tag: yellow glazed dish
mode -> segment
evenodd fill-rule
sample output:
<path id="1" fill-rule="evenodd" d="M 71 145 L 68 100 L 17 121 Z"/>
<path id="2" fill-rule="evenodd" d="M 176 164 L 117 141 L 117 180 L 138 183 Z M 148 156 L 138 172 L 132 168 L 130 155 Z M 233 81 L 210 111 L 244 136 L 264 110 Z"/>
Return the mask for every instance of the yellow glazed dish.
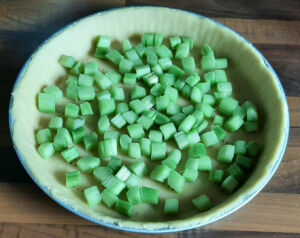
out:
<path id="1" fill-rule="evenodd" d="M 270 179 L 278 167 L 283 156 L 287 142 L 289 126 L 289 117 L 286 99 L 278 78 L 269 64 L 261 54 L 246 40 L 228 28 L 207 18 L 188 12 L 169 8 L 149 7 L 131 7 L 101 12 L 84 18 L 66 27 L 52 36 L 37 49 L 29 59 L 21 71 L 15 85 L 12 95 L 9 114 L 11 134 L 18 155 L 23 165 L 31 177 L 44 192 L 61 205 L 72 212 L 90 221 L 112 228 L 135 232 L 149 232 L 162 233 L 183 230 L 204 225 L 215 221 L 231 213 L 246 203 L 258 193 Z M 250 100 L 257 104 L 261 119 L 262 128 L 259 133 L 252 134 L 248 139 L 255 139 L 263 144 L 264 148 L 251 175 L 241 188 L 228 197 L 223 194 L 210 183 L 200 180 L 194 184 L 188 186 L 180 197 L 180 214 L 175 217 L 162 216 L 162 204 L 155 208 L 147 204 L 139 206 L 135 216 L 129 219 L 102 205 L 92 208 L 85 203 L 80 191 L 66 188 L 64 182 L 64 172 L 74 171 L 74 166 L 66 164 L 58 154 L 48 160 L 41 159 L 36 149 L 35 134 L 36 130 L 47 126 L 49 116 L 41 114 L 37 109 L 36 98 L 41 89 L 47 85 L 62 85 L 66 77 L 66 72 L 57 62 L 61 54 L 71 55 L 80 60 L 86 61 L 91 60 L 100 62 L 100 70 L 106 71 L 114 69 L 106 62 L 97 59 L 92 56 L 93 44 L 99 35 L 108 35 L 114 40 L 112 47 L 118 47 L 118 43 L 128 38 L 135 42 L 142 34 L 149 32 L 163 33 L 165 37 L 179 35 L 192 37 L 195 42 L 195 52 L 199 52 L 195 57 L 196 63 L 200 61 L 200 48 L 205 44 L 209 44 L 215 51 L 217 57 L 227 57 L 229 61 L 228 77 L 233 84 L 234 96 L 241 101 Z M 212 195 L 215 206 L 207 212 L 199 213 L 191 204 L 191 200 L 203 192 Z M 175 192 L 155 183 L 149 179 L 145 179 L 144 185 L 153 186 L 159 190 L 160 199 L 178 196 Z M 84 187 L 94 185 L 92 177 L 87 175 L 83 179 Z"/>

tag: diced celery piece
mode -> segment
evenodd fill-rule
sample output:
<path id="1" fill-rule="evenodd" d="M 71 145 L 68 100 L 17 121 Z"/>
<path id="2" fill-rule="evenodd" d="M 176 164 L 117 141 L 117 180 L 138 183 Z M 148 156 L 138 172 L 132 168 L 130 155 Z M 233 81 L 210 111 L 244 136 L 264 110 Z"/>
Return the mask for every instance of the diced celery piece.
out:
<path id="1" fill-rule="evenodd" d="M 140 159 L 141 157 L 141 152 L 140 145 L 137 143 L 130 143 L 128 149 L 128 156 L 133 159 Z"/>
<path id="2" fill-rule="evenodd" d="M 168 186 L 173 189 L 178 193 L 180 194 L 182 193 L 184 189 L 185 181 L 184 177 L 180 175 L 180 174 L 175 171 L 171 171 L 169 176 L 168 177 Z"/>
<path id="3" fill-rule="evenodd" d="M 198 167 L 199 171 L 203 171 L 208 172 L 212 170 L 212 162 L 210 157 L 206 155 L 202 156 L 198 159 Z"/>
<path id="4" fill-rule="evenodd" d="M 260 149 L 260 147 L 258 143 L 254 141 L 250 141 L 249 143 L 248 141 L 247 148 L 247 154 L 248 154 L 253 157 L 256 156 Z"/>
<path id="5" fill-rule="evenodd" d="M 118 198 L 113 192 L 108 189 L 104 189 L 101 194 L 102 198 L 102 200 L 106 206 L 110 208 L 115 205 L 118 199 Z"/>
<path id="6" fill-rule="evenodd" d="M 133 173 L 132 173 L 129 177 L 126 182 L 127 188 L 130 188 L 135 186 L 139 186 L 141 183 L 141 178 Z"/>
<path id="7" fill-rule="evenodd" d="M 81 157 L 77 162 L 77 167 L 83 172 L 87 173 L 91 173 L 98 167 L 100 167 L 101 163 L 100 159 L 96 157 L 90 156 L 83 156 L 85 157 Z"/>
<path id="8" fill-rule="evenodd" d="M 198 87 L 193 87 L 191 93 L 190 98 L 191 96 L 191 101 L 194 103 L 200 103 L 202 100 L 203 95 L 201 91 Z"/>
<path id="9" fill-rule="evenodd" d="M 123 112 L 122 116 L 128 124 L 132 124 L 136 122 L 138 118 L 138 115 L 133 111 L 128 111 L 124 113 Z"/>
<path id="10" fill-rule="evenodd" d="M 131 174 L 130 170 L 124 165 L 122 165 L 122 166 L 118 171 L 115 176 L 124 182 L 126 182 L 130 176 Z"/>
<path id="11" fill-rule="evenodd" d="M 186 168 L 184 171 L 183 176 L 186 182 L 195 182 L 197 180 L 198 176 L 198 172 L 199 171 L 195 170 L 189 168 Z"/>
<path id="12" fill-rule="evenodd" d="M 146 89 L 140 86 L 137 85 L 132 89 L 131 94 L 131 100 L 138 99 L 142 98 L 146 96 Z"/>
<path id="13" fill-rule="evenodd" d="M 125 201 L 118 199 L 116 205 L 116 207 L 117 211 L 123 215 L 130 217 L 132 217 L 134 212 L 134 207 L 129 203 Z"/>
<path id="14" fill-rule="evenodd" d="M 191 158 L 187 159 L 187 160 L 185 164 L 185 169 L 189 168 L 190 169 L 197 171 L 199 167 L 199 159 L 194 158 Z"/>
<path id="15" fill-rule="evenodd" d="M 57 101 L 61 99 L 62 99 L 63 95 L 62 91 L 57 86 L 53 85 L 46 87 L 44 90 L 45 93 L 48 93 L 54 95 L 56 100 Z"/>
<path id="16" fill-rule="evenodd" d="M 81 115 L 85 116 L 89 116 L 94 114 L 93 111 L 93 110 L 90 103 L 89 102 L 85 102 L 81 104 L 80 103 L 80 107 Z"/>
<path id="17" fill-rule="evenodd" d="M 123 88 L 114 87 L 112 90 L 112 98 L 116 101 L 123 101 L 125 100 L 125 96 Z"/>
<path id="18" fill-rule="evenodd" d="M 217 83 L 217 92 L 222 92 L 226 94 L 227 96 L 231 96 L 232 94 L 232 84 L 229 82 L 226 82 L 222 83 Z"/>
<path id="19" fill-rule="evenodd" d="M 123 57 L 120 61 L 119 66 L 119 72 L 122 74 L 130 73 L 132 70 L 133 66 L 133 62 L 128 60 L 124 58 Z"/>
<path id="20" fill-rule="evenodd" d="M 42 158 L 47 159 L 51 157 L 55 152 L 55 149 L 53 143 L 48 142 L 44 142 L 46 143 L 43 143 L 39 146 L 37 150 L 39 154 Z"/>
<path id="21" fill-rule="evenodd" d="M 72 138 L 69 132 L 66 128 L 59 128 L 57 131 L 57 133 L 54 138 L 54 146 L 55 150 L 59 152 L 69 147 L 72 143 Z"/>
<path id="22" fill-rule="evenodd" d="M 105 158 L 112 156 L 116 156 L 117 154 L 117 141 L 114 139 L 105 139 L 107 140 L 100 141 L 98 145 L 98 152 L 100 156 L 100 157 Z"/>
<path id="23" fill-rule="evenodd" d="M 140 188 L 138 186 L 134 186 L 136 187 L 133 187 L 129 189 L 128 190 L 126 194 L 127 198 L 127 200 L 128 200 L 130 204 L 135 205 L 140 204 L 141 202 L 141 195 Z"/>
<path id="24" fill-rule="evenodd" d="M 171 59 L 167 58 L 162 58 L 158 60 L 158 63 L 163 71 L 165 71 L 169 70 L 172 65 L 172 63 Z"/>
<path id="25" fill-rule="evenodd" d="M 142 155 L 146 156 L 150 156 L 151 152 L 151 141 L 147 138 L 141 138 L 140 141 L 139 140 Z"/>
<path id="26" fill-rule="evenodd" d="M 97 148 L 98 136 L 96 132 L 91 132 L 93 133 L 84 136 L 83 140 L 85 148 L 88 151 L 90 151 L 96 148 Z"/>
<path id="27" fill-rule="evenodd" d="M 199 142 L 201 141 L 199 140 L 201 140 L 199 135 L 196 129 L 192 129 L 192 130 L 186 133 L 186 137 L 188 141 L 189 145 L 190 146 L 191 146 Z"/>
<path id="28" fill-rule="evenodd" d="M 124 134 L 122 136 L 121 134 L 120 141 L 121 150 L 124 152 L 128 152 L 128 148 L 130 143 L 132 143 L 132 140 L 128 135 Z"/>
<path id="29" fill-rule="evenodd" d="M 188 43 L 189 45 L 190 50 L 192 50 L 194 46 L 194 41 L 191 37 L 183 36 L 181 38 L 183 43 Z"/>
<path id="30" fill-rule="evenodd" d="M 131 109 L 138 114 L 139 114 L 146 110 L 145 104 L 140 100 L 138 99 L 137 99 L 130 101 L 130 103 L 129 104 Z"/>
<path id="31" fill-rule="evenodd" d="M 180 43 L 181 45 L 181 38 L 178 36 L 174 36 L 169 38 L 170 44 L 172 49 L 175 50 Z"/>
<path id="32" fill-rule="evenodd" d="M 222 69 L 226 69 L 228 66 L 228 62 L 226 58 L 217 58 L 215 61 L 215 69 L 221 70 Z"/>
<path id="33" fill-rule="evenodd" d="M 229 175 L 223 182 L 221 186 L 221 189 L 227 193 L 231 193 L 237 188 L 239 184 L 238 180 L 237 180 L 231 175 Z"/>
<path id="34" fill-rule="evenodd" d="M 125 57 L 131 61 L 134 61 L 139 59 L 139 55 L 137 53 L 135 49 L 130 49 L 125 52 Z"/>
<path id="35" fill-rule="evenodd" d="M 246 141 L 242 140 L 237 140 L 234 145 L 235 145 L 235 154 L 240 154 L 242 155 L 246 154 Z"/>
<path id="36" fill-rule="evenodd" d="M 124 182 L 113 175 L 109 175 L 102 183 L 102 185 L 106 188 L 107 188 L 116 195 L 118 195 L 125 189 L 126 185 Z"/>
<path id="37" fill-rule="evenodd" d="M 115 156 L 112 156 L 107 166 L 113 170 L 115 172 L 117 172 L 122 166 L 122 160 L 119 158 Z"/>
<path id="38" fill-rule="evenodd" d="M 233 97 L 228 97 L 223 99 L 222 99 L 218 107 L 218 111 L 219 111 L 224 114 L 224 115 L 229 116 L 231 115 L 238 105 L 238 101 L 232 98 Z"/>
<path id="39" fill-rule="evenodd" d="M 163 70 L 161 66 L 159 65 L 161 64 L 157 64 L 151 68 L 151 70 L 154 74 L 158 76 L 163 74 Z"/>
<path id="40" fill-rule="evenodd" d="M 73 67 L 76 63 L 76 61 L 72 56 L 62 55 L 61 55 L 58 61 L 62 66 L 69 69 Z"/>
<path id="41" fill-rule="evenodd" d="M 160 129 L 163 135 L 165 140 L 168 140 L 174 136 L 174 135 L 177 131 L 175 126 L 174 123 L 170 122 L 172 123 L 168 123 L 164 125 L 160 126 Z"/>
<path id="42" fill-rule="evenodd" d="M 225 118 L 219 115 L 215 114 L 213 123 L 214 125 L 223 126 L 224 122 L 225 119 L 223 119 Z"/>
<path id="43" fill-rule="evenodd" d="M 162 142 L 162 138 L 163 136 L 161 132 L 157 130 L 150 130 L 149 134 L 149 138 L 151 142 Z"/>
<path id="44" fill-rule="evenodd" d="M 179 211 L 179 203 L 178 199 L 174 198 L 170 198 L 165 200 L 164 211 L 165 214 L 172 215 L 177 214 Z"/>
<path id="45" fill-rule="evenodd" d="M 133 163 L 130 167 L 131 171 L 135 173 L 137 175 L 141 177 L 145 176 L 148 172 L 148 169 L 145 163 L 141 161 L 140 161 Z"/>
<path id="46" fill-rule="evenodd" d="M 192 74 L 186 78 L 186 82 L 189 86 L 194 87 L 200 80 L 200 76 L 196 73 L 194 73 Z M 200 91 L 200 88 L 199 89 Z"/>
<path id="47" fill-rule="evenodd" d="M 118 73 L 113 71 L 108 71 L 110 72 L 105 73 L 105 76 L 111 81 L 111 85 L 114 86 L 119 83 L 120 83 L 122 79 L 122 75 Z"/>
<path id="48" fill-rule="evenodd" d="M 69 172 L 65 174 L 66 182 L 66 187 L 68 188 L 72 188 L 81 186 L 82 182 L 82 180 L 81 176 L 80 171 L 76 171 L 72 172 Z"/>
<path id="49" fill-rule="evenodd" d="M 234 163 L 230 165 L 227 170 L 229 174 L 233 176 L 236 179 L 241 182 L 245 180 L 246 179 L 246 175 L 242 169 L 241 169 L 237 163 Z"/>
<path id="50" fill-rule="evenodd" d="M 150 65 L 141 65 L 143 66 L 139 66 L 135 68 L 137 78 L 139 79 L 149 74 L 150 72 L 151 74 L 151 70 L 149 66 Z"/>
<path id="51" fill-rule="evenodd" d="M 215 131 L 211 130 L 213 131 L 210 131 L 206 132 L 201 135 L 201 139 L 203 142 L 203 143 L 206 147 L 210 147 L 215 145 L 219 143 L 220 142 L 215 132 Z"/>
<path id="52" fill-rule="evenodd" d="M 121 102 L 123 103 L 119 103 L 116 107 L 115 112 L 117 114 L 122 114 L 128 111 L 129 111 L 129 107 L 127 103 Z"/>
<path id="53" fill-rule="evenodd" d="M 168 73 L 171 74 L 175 75 L 175 78 L 178 78 L 184 75 L 185 73 L 182 69 L 175 65 L 173 65 L 169 68 Z"/>
<path id="54" fill-rule="evenodd" d="M 46 143 L 47 142 L 51 142 L 52 140 L 52 138 L 51 131 L 47 128 L 45 129 L 38 130 L 38 131 L 35 136 L 38 144 Z"/>
<path id="55" fill-rule="evenodd" d="M 39 111 L 43 113 L 54 114 L 56 111 L 56 98 L 53 94 L 47 93 L 39 93 L 38 98 L 38 105 Z"/>
<path id="56" fill-rule="evenodd" d="M 185 84 L 181 91 L 182 95 L 187 98 L 191 98 L 190 97 L 192 90 L 192 89 L 189 85 Z"/>
<path id="57" fill-rule="evenodd" d="M 113 139 L 118 140 L 120 135 L 121 134 L 117 131 L 109 130 L 105 132 L 104 131 L 104 135 L 103 138 L 106 139 Z"/>
<path id="58" fill-rule="evenodd" d="M 211 201 L 207 195 L 204 194 L 192 200 L 193 205 L 199 210 L 202 212 L 205 211 L 209 210 L 212 206 L 212 205 Z"/>
<path id="59" fill-rule="evenodd" d="M 49 124 L 49 129 L 55 129 L 62 128 L 63 124 L 63 120 L 62 117 L 60 117 L 54 116 L 56 117 L 51 117 Z"/>
<path id="60" fill-rule="evenodd" d="M 237 131 L 244 123 L 243 119 L 239 116 L 238 115 L 234 115 L 232 116 L 225 122 L 224 127 L 227 131 L 232 132 Z"/>
<path id="61" fill-rule="evenodd" d="M 155 97 L 161 96 L 164 92 L 166 90 L 160 85 L 162 84 L 158 83 L 154 85 L 150 90 L 151 95 L 153 95 Z"/>
<path id="62" fill-rule="evenodd" d="M 173 57 L 172 51 L 167 47 L 164 45 L 162 45 L 156 48 L 156 54 L 161 58 L 168 58 L 172 59 Z"/>
<path id="63" fill-rule="evenodd" d="M 257 122 L 250 122 L 248 121 L 244 123 L 243 127 L 245 131 L 246 132 L 251 133 L 249 132 L 254 132 L 259 130 L 259 127 Z"/>
<path id="64" fill-rule="evenodd" d="M 84 189 L 84 196 L 88 204 L 88 205 L 92 207 L 97 205 L 100 204 L 101 200 L 101 195 L 99 191 L 97 186 L 94 186 Z"/>
<path id="65" fill-rule="evenodd" d="M 220 184 L 223 182 L 225 176 L 225 172 L 222 170 L 212 170 L 211 172 L 210 170 L 209 179 L 209 180 L 215 183 Z"/>
<path id="66" fill-rule="evenodd" d="M 84 126 L 85 122 L 85 120 L 81 118 L 67 118 L 66 123 L 66 127 L 70 130 L 75 130 Z"/>
<path id="67" fill-rule="evenodd" d="M 125 126 L 127 122 L 126 121 L 121 114 L 116 114 L 116 116 L 114 116 L 111 120 L 112 124 L 117 128 L 120 129 Z"/>
<path id="68" fill-rule="evenodd" d="M 162 142 L 152 142 L 151 145 L 151 160 L 163 160 L 161 159 L 165 158 L 166 154 L 166 143 Z"/>
<path id="69" fill-rule="evenodd" d="M 191 130 L 191 129 L 196 122 L 196 120 L 194 116 L 192 115 L 188 115 L 180 124 L 178 130 L 181 131 L 185 132 L 186 133 Z"/>
<path id="70" fill-rule="evenodd" d="M 136 46 L 135 49 L 141 59 L 143 57 L 146 50 L 146 47 L 144 45 L 140 44 Z"/>
<path id="71" fill-rule="evenodd" d="M 251 168 L 253 163 L 251 159 L 243 155 L 239 154 L 238 154 L 235 161 L 239 166 L 246 169 L 250 169 Z"/>
<path id="72" fill-rule="evenodd" d="M 154 34 L 152 33 L 144 33 L 142 37 L 142 44 L 145 46 L 153 46 L 154 44 Z"/>
<path id="73" fill-rule="evenodd" d="M 186 71 L 187 73 L 191 73 L 195 72 L 196 68 L 195 61 L 193 57 L 191 56 L 186 57 L 181 59 L 182 66 L 185 72 Z"/>
<path id="74" fill-rule="evenodd" d="M 191 158 L 198 158 L 202 156 L 205 156 L 206 155 L 206 151 L 205 146 L 201 143 L 196 143 L 198 144 L 194 144 L 189 150 L 188 153 L 188 157 Z"/>
<path id="75" fill-rule="evenodd" d="M 109 89 L 112 85 L 112 84 L 109 78 L 100 72 L 98 72 L 94 75 L 94 79 L 96 84 L 101 90 L 105 90 Z"/>
<path id="76" fill-rule="evenodd" d="M 85 101 L 94 100 L 95 98 L 95 91 L 94 87 L 88 86 L 79 86 L 78 89 L 78 96 L 81 101 Z"/>
<path id="77" fill-rule="evenodd" d="M 155 205 L 159 204 L 158 203 L 158 191 L 155 189 L 146 187 L 142 187 L 141 190 L 141 199 L 143 203 L 147 203 Z"/>
<path id="78" fill-rule="evenodd" d="M 187 57 L 189 54 L 189 43 L 182 43 L 178 45 L 176 49 L 176 51 L 175 58 L 177 59 L 181 59 Z"/>
<path id="79" fill-rule="evenodd" d="M 219 126 L 215 126 L 213 129 L 217 136 L 219 140 L 220 141 L 224 140 L 227 136 L 227 132 L 221 127 Z"/>
<path id="80" fill-rule="evenodd" d="M 83 72 L 84 68 L 84 64 L 82 62 L 78 61 L 70 70 L 71 71 L 69 71 L 72 75 L 77 76 Z"/>
<path id="81" fill-rule="evenodd" d="M 105 56 L 106 60 L 107 59 L 116 65 L 119 65 L 120 62 L 124 57 L 120 52 L 116 50 L 111 50 L 113 51 L 109 51 Z"/>
<path id="82" fill-rule="evenodd" d="M 150 175 L 151 179 L 161 182 L 164 182 L 168 177 L 171 171 L 171 170 L 168 166 L 164 165 L 157 165 L 152 171 Z"/>
<path id="83" fill-rule="evenodd" d="M 100 116 L 103 116 L 111 114 L 115 111 L 115 101 L 112 99 L 102 99 L 98 101 L 99 110 L 100 114 Z"/>
<path id="84" fill-rule="evenodd" d="M 162 87 L 165 89 L 172 86 L 174 84 L 175 80 L 175 75 L 173 74 L 167 73 L 165 73 L 159 76 L 159 81 Z"/>
<path id="85" fill-rule="evenodd" d="M 102 183 L 105 179 L 111 175 L 113 175 L 114 171 L 109 167 L 105 167 L 101 166 L 103 167 L 98 167 L 93 170 L 93 174 L 95 178 L 97 181 Z"/>
<path id="86" fill-rule="evenodd" d="M 178 93 L 177 89 L 176 89 L 172 87 L 167 87 L 165 90 L 164 94 L 168 97 L 169 101 L 169 105 L 170 103 L 170 102 L 178 104 L 177 103 L 178 97 Z"/>
<path id="87" fill-rule="evenodd" d="M 62 152 L 61 153 L 62 156 L 65 160 L 66 161 L 69 163 L 70 163 L 74 160 L 78 158 L 79 158 L 79 154 L 78 149 L 74 146 L 70 147 L 70 148 L 65 150 Z"/>
<path id="88" fill-rule="evenodd" d="M 182 150 L 186 148 L 187 148 L 188 144 L 189 146 L 185 133 L 182 131 L 180 131 L 174 134 L 174 138 L 177 144 L 179 149 Z"/>
<path id="89" fill-rule="evenodd" d="M 127 126 L 127 129 L 129 134 L 132 139 L 139 139 L 143 137 L 144 137 L 145 134 L 144 131 L 143 127 L 139 124 L 134 124 Z"/>
<path id="90" fill-rule="evenodd" d="M 97 128 L 98 126 L 98 131 L 102 134 L 106 131 L 108 131 L 110 126 L 110 122 L 107 116 L 105 115 L 103 116 L 101 116 L 99 120 L 97 126 L 98 124 Z"/>
<path id="91" fill-rule="evenodd" d="M 166 111 L 168 107 L 169 103 L 169 97 L 166 95 L 161 96 L 157 97 L 155 102 L 157 111 Z"/>
<path id="92" fill-rule="evenodd" d="M 162 45 L 162 43 L 164 38 L 163 34 L 157 33 L 155 33 L 154 38 L 154 46 L 158 46 Z"/>
<path id="93" fill-rule="evenodd" d="M 234 155 L 235 146 L 231 145 L 224 145 L 220 147 L 217 158 L 218 161 L 224 163 L 230 164 L 232 162 Z"/>
<path id="94" fill-rule="evenodd" d="M 85 127 L 82 127 L 75 130 L 72 130 L 72 136 L 74 143 L 79 143 L 83 142 L 83 139 L 85 135 Z"/>
<path id="95" fill-rule="evenodd" d="M 180 150 L 176 149 L 175 149 L 171 151 L 165 160 L 162 161 L 162 165 L 163 164 L 169 167 L 174 170 L 175 170 L 175 169 L 180 161 L 181 157 L 181 153 Z"/>

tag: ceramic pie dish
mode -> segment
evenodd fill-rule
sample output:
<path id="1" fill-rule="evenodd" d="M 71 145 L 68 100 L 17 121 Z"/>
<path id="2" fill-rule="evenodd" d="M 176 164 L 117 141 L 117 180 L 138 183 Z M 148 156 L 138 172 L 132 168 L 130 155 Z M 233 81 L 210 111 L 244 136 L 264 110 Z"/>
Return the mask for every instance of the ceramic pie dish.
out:
<path id="1" fill-rule="evenodd" d="M 130 7 L 106 11 L 97 13 L 74 22 L 53 35 L 34 52 L 23 67 L 16 81 L 12 94 L 9 112 L 9 120 L 12 139 L 18 156 L 25 169 L 37 185 L 50 197 L 63 207 L 89 221 L 111 228 L 133 232 L 154 233 L 175 232 L 205 225 L 216 221 L 230 214 L 250 201 L 269 181 L 277 169 L 283 157 L 287 143 L 289 128 L 289 116 L 286 98 L 279 80 L 276 74 L 268 62 L 256 48 L 242 37 L 227 27 L 205 17 L 192 13 L 175 9 L 155 7 Z M 217 56 L 227 57 L 229 61 L 228 75 L 235 90 L 233 95 L 241 101 L 249 99 L 256 103 L 263 118 L 263 126 L 260 132 L 250 137 L 255 139 L 262 143 L 264 147 L 253 172 L 243 186 L 230 196 L 225 196 L 205 182 L 191 185 L 181 197 L 181 207 L 180 214 L 174 218 L 162 216 L 160 211 L 161 207 L 155 208 L 149 205 L 142 205 L 135 216 L 129 219 L 102 205 L 95 208 L 88 207 L 84 201 L 80 191 L 67 189 L 64 184 L 63 171 L 73 171 L 73 166 L 65 163 L 57 156 L 49 160 L 42 160 L 36 151 L 35 131 L 43 126 L 47 126 L 46 122 L 49 117 L 41 114 L 37 109 L 36 98 L 43 86 L 58 83 L 66 77 L 65 70 L 56 62 L 61 54 L 71 55 L 78 59 L 85 61 L 92 58 L 91 51 L 92 44 L 99 35 L 108 35 L 115 41 L 121 41 L 128 38 L 133 40 L 147 32 L 158 32 L 167 36 L 182 35 L 192 37 L 195 41 L 196 51 L 207 42 L 215 51 Z M 190 205 L 190 200 L 202 191 L 207 191 L 215 197 L 216 206 L 206 212 L 200 213 Z M 166 190 L 163 186 L 158 186 L 161 196 L 167 198 L 171 192 Z M 109 65 L 99 61 L 103 71 L 111 69 Z M 87 175 L 84 179 L 84 185 L 88 186 L 93 182 Z M 152 182 L 146 180 L 146 184 Z"/>

